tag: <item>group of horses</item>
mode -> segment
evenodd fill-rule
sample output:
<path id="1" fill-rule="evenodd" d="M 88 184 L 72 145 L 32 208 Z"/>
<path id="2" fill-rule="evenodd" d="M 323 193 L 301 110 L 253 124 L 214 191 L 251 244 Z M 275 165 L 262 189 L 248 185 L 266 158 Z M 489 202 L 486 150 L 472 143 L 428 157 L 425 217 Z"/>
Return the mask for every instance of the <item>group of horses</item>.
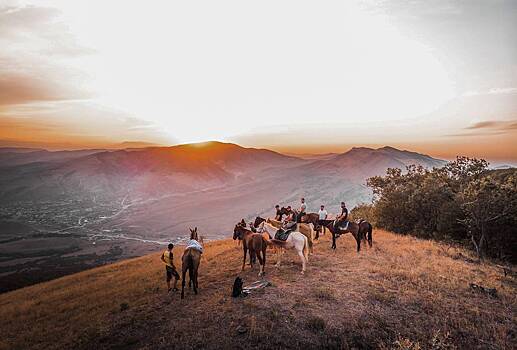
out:
<path id="1" fill-rule="evenodd" d="M 372 225 L 363 219 L 358 222 L 350 221 L 346 227 L 342 227 L 343 217 L 332 220 L 319 220 L 318 213 L 310 213 L 299 216 L 295 213 L 299 220 L 285 241 L 273 238 L 278 230 L 282 228 L 282 216 L 290 213 L 286 208 L 282 207 L 280 211 L 281 215 L 275 219 L 258 217 L 248 225 L 243 219 L 235 225 L 232 239 L 242 241 L 243 253 L 242 270 L 244 270 L 248 252 L 251 268 L 258 258 L 260 267 L 259 276 L 263 276 L 266 263 L 266 254 L 268 246 L 275 247 L 277 254 L 277 260 L 276 267 L 280 266 L 283 253 L 287 249 L 295 249 L 302 263 L 302 275 L 306 271 L 309 255 L 313 253 L 313 240 L 319 240 L 320 233 L 324 234 L 327 228 L 332 234 L 332 249 L 336 249 L 336 239 L 343 234 L 350 232 L 357 242 L 357 252 L 360 252 L 361 242 L 366 241 L 372 248 Z M 197 294 L 198 284 L 198 270 L 202 254 L 199 250 L 192 248 L 186 248 L 182 256 L 182 283 L 181 298 L 184 299 L 185 279 L 188 270 L 189 276 L 189 287 L 193 288 L 195 294 Z M 190 229 L 190 239 L 202 242 L 199 238 L 197 228 Z"/>
<path id="2" fill-rule="evenodd" d="M 333 220 L 320 220 L 318 213 L 308 213 L 299 216 L 295 211 L 294 215 L 299 219 L 289 236 L 285 241 L 273 238 L 278 230 L 282 228 L 282 216 L 289 214 L 288 208 L 282 207 L 279 212 L 280 215 L 274 219 L 268 218 L 256 217 L 254 222 L 247 224 L 243 219 L 235 225 L 233 239 L 242 241 L 243 251 L 242 271 L 244 269 L 248 252 L 249 253 L 251 268 L 258 258 L 260 267 L 259 272 L 259 276 L 263 275 L 266 262 L 266 253 L 268 245 L 276 248 L 278 257 L 276 266 L 280 266 L 282 254 L 287 249 L 295 249 L 301 260 L 302 264 L 302 269 L 301 274 L 305 274 L 309 253 L 313 254 L 313 239 L 318 241 L 320 233 L 324 234 L 327 228 L 332 234 L 332 249 L 336 249 L 336 239 L 343 234 L 350 232 L 355 239 L 357 244 L 357 252 L 359 252 L 361 247 L 361 242 L 365 240 L 371 248 L 373 243 L 372 232 L 372 225 L 363 219 L 357 222 L 349 221 L 347 225 L 343 227 L 343 216 Z"/>

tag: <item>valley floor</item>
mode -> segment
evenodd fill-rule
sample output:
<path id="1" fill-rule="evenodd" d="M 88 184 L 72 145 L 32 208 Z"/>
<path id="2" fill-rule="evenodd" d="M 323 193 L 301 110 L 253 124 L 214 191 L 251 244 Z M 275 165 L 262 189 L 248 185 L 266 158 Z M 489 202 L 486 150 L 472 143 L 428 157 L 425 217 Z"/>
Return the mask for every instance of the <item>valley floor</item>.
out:
<path id="1" fill-rule="evenodd" d="M 374 230 L 374 248 L 366 248 L 358 254 L 354 251 L 355 244 L 350 236 L 340 237 L 337 251 L 331 251 L 327 234 L 315 247 L 306 275 L 300 275 L 300 260 L 293 252 L 286 253 L 281 268 L 273 267 L 276 257 L 269 251 L 265 278 L 273 284 L 244 298 L 232 298 L 230 294 L 235 276 L 242 276 L 246 285 L 257 280 L 257 270 L 240 272 L 242 249 L 232 239 L 208 243 L 200 268 L 199 295 L 188 292 L 183 301 L 178 293 L 166 294 L 163 268 L 158 253 L 101 267 L 0 295 L 0 349 L 92 349 L 257 348 L 454 349 L 508 349 L 517 347 L 517 282 L 514 273 L 505 275 L 500 267 L 490 263 L 478 264 L 467 258 L 467 252 L 436 243 Z M 470 289 L 470 282 L 497 289 L 497 298 Z M 175 249 L 176 266 L 180 267 L 181 247 Z"/>

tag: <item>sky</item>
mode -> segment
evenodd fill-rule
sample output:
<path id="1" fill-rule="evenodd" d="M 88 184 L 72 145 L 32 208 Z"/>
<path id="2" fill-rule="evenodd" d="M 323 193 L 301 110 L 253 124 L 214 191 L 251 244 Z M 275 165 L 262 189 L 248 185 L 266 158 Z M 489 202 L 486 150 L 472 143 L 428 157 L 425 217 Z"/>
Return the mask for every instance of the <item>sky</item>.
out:
<path id="1" fill-rule="evenodd" d="M 517 163 L 517 1 L 492 0 L 334 1 L 95 1 L 20 1 L 0 0 L 0 145 L 57 148 L 104 147 L 130 141 L 168 145 L 213 140 L 235 142 L 245 146 L 264 147 L 291 153 L 342 152 L 353 146 L 395 146 L 449 159 L 461 154 L 502 162 Z"/>

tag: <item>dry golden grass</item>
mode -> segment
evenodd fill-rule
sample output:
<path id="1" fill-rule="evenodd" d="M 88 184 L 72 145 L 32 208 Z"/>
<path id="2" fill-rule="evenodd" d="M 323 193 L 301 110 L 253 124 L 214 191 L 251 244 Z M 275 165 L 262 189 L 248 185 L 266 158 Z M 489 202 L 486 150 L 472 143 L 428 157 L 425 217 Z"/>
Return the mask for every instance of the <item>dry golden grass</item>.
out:
<path id="1" fill-rule="evenodd" d="M 281 269 L 274 268 L 275 256 L 269 251 L 265 277 L 274 284 L 245 298 L 230 298 L 234 278 L 239 275 L 248 283 L 256 281 L 258 270 L 240 273 L 241 248 L 232 240 L 213 242 L 208 245 L 200 267 L 199 296 L 187 291 L 186 299 L 180 300 L 178 293 L 166 295 L 164 271 L 157 254 L 125 261 L 0 295 L 0 349 L 137 348 L 288 348 L 425 349 L 508 349 L 516 347 L 516 281 L 514 275 L 505 276 L 501 268 L 489 263 L 479 264 L 465 261 L 466 252 L 458 249 L 446 249 L 438 243 L 374 230 L 374 249 L 367 248 L 356 254 L 354 240 L 349 236 L 339 238 L 337 251 L 331 251 L 327 235 L 316 245 L 305 276 L 300 275 L 300 261 L 294 252 L 285 253 Z M 497 289 L 497 298 L 470 291 L 470 282 Z M 176 248 L 176 260 L 181 254 L 181 248 Z"/>

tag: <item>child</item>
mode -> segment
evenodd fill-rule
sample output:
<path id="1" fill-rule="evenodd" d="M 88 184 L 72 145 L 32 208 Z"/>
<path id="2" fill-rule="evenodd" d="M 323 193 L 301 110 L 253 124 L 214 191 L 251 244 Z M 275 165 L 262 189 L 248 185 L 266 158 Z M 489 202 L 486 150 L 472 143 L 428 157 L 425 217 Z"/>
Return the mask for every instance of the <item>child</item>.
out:
<path id="1" fill-rule="evenodd" d="M 166 266 L 166 279 L 168 290 L 169 293 L 172 289 L 174 291 L 178 291 L 177 286 L 177 282 L 180 278 L 179 274 L 177 272 L 173 262 L 173 254 L 172 249 L 173 251 L 174 246 L 171 242 L 169 245 L 168 243 L 168 249 L 163 252 L 161 258 L 162 262 L 164 262 Z M 175 280 L 174 282 L 174 286 L 171 290 L 170 282 L 173 276 L 174 276 Z"/>

